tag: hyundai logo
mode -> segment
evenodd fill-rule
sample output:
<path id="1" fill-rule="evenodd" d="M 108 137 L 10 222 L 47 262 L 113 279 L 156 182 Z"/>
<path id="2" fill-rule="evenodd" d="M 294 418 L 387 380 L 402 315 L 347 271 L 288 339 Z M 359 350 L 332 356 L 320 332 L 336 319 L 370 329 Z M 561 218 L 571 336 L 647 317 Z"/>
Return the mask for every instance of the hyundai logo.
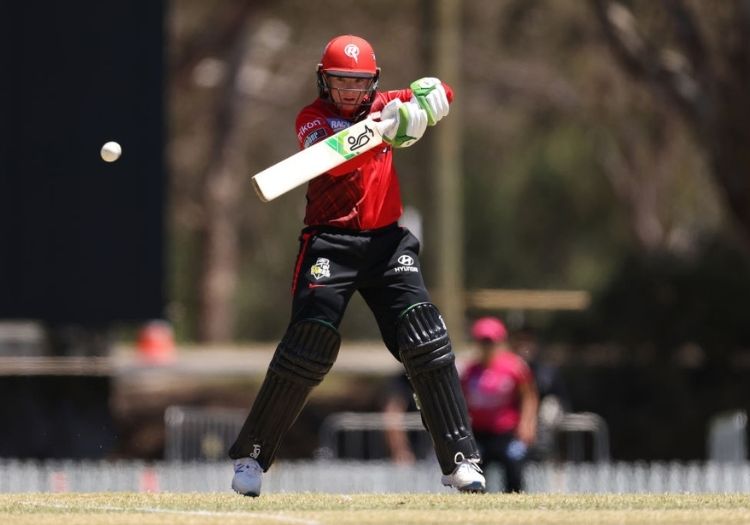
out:
<path id="1" fill-rule="evenodd" d="M 406 266 L 410 266 L 414 264 L 414 260 L 411 256 L 407 255 L 401 255 L 398 259 L 399 264 Z"/>

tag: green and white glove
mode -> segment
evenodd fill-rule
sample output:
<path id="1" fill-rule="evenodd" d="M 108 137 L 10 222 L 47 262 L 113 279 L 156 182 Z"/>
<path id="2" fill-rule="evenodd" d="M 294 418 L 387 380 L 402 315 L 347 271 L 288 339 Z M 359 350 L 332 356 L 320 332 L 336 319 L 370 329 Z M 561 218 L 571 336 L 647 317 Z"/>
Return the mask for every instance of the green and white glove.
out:
<path id="1" fill-rule="evenodd" d="M 381 122 L 391 119 L 394 122 L 383 131 L 383 137 L 384 141 L 396 148 L 403 148 L 411 146 L 422 137 L 427 127 L 428 119 L 426 112 L 421 108 L 417 102 L 412 101 L 404 103 L 399 99 L 395 99 L 386 104 L 381 113 Z"/>
<path id="2" fill-rule="evenodd" d="M 450 105 L 444 87 L 439 79 L 432 77 L 425 77 L 411 83 L 410 88 L 413 94 L 412 100 L 417 102 L 426 111 L 428 118 L 428 125 L 433 126 L 449 113 Z"/>

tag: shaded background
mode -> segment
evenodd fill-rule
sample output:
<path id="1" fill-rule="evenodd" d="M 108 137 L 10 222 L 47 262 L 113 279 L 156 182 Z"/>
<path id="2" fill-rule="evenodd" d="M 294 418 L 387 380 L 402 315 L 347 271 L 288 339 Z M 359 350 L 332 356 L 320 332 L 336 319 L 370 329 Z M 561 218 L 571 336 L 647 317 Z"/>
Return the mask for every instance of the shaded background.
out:
<path id="1" fill-rule="evenodd" d="M 46 338 L 33 352 L 57 356 L 106 356 L 112 348 L 115 327 L 164 316 L 166 299 L 165 274 L 165 219 L 166 199 L 164 83 L 164 6 L 159 2 L 108 2 L 84 1 L 73 4 L 12 1 L 0 5 L 0 32 L 2 40 L 0 103 L 0 318 L 11 320 L 35 320 Z M 20 376 L 3 365 L 0 377 L 0 420 L 4 421 L 0 449 L 2 457 L 105 457 L 117 446 L 117 432 L 110 406 L 113 378 L 110 374 L 93 374 L 85 368 L 68 375 L 58 371 L 40 372 L 28 367 Z M 99 158 L 100 147 L 108 140 L 118 140 L 125 151 L 120 161 L 108 165 Z M 6 339 L 2 354 L 15 354 Z"/>
<path id="2" fill-rule="evenodd" d="M 0 194 L 0 291 L 0 317 L 41 319 L 55 323 L 103 324 L 121 320 L 140 320 L 163 316 L 165 299 L 163 279 L 165 184 L 163 86 L 163 7 L 158 3 L 82 2 L 74 6 L 32 2 L 4 2 L 2 9 L 4 47 L 2 95 L 2 190 Z M 107 140 L 119 140 L 125 152 L 120 162 L 105 164 L 97 153 Z"/>
<path id="3" fill-rule="evenodd" d="M 406 204 L 422 218 L 424 270 L 430 287 L 440 292 L 441 217 L 460 225 L 461 241 L 447 248 L 459 254 L 462 322 L 490 312 L 504 317 L 512 328 L 533 325 L 543 340 L 546 359 L 562 368 L 576 411 L 594 410 L 609 422 L 614 459 L 704 459 L 706 426 L 714 413 L 747 407 L 750 333 L 748 318 L 750 213 L 750 100 L 750 14 L 742 1 L 704 2 L 690 0 L 561 2 L 550 0 L 463 1 L 450 29 L 459 34 L 456 104 L 450 118 L 460 136 L 459 215 L 438 206 L 436 137 L 429 134 L 419 145 L 396 155 Z M 438 12 L 451 1 L 379 1 L 344 10 L 339 2 L 176 0 L 169 2 L 80 2 L 66 8 L 31 2 L 5 2 L 0 20 L 4 82 L 0 83 L 0 318 L 40 320 L 49 337 L 48 353 L 80 353 L 92 333 L 105 339 L 89 353 L 106 354 L 111 343 L 132 344 L 139 323 L 159 317 L 170 320 L 180 345 L 211 353 L 219 345 L 271 344 L 284 332 L 289 304 L 288 289 L 304 207 L 303 188 L 264 205 L 253 195 L 247 176 L 296 151 L 293 123 L 298 110 L 316 96 L 314 70 L 326 41 L 341 33 L 357 33 L 373 43 L 382 72 L 380 88 L 395 90 L 428 73 L 445 78 L 437 51 L 446 28 Z M 478 304 L 474 292 L 499 289 L 585 291 L 592 299 L 585 310 Z M 341 328 L 345 341 L 377 341 L 377 328 L 361 299 L 355 298 Z M 336 395 L 312 403 L 302 420 L 342 406 L 346 398 L 366 409 L 378 387 L 376 377 L 372 389 L 344 384 Z M 196 394 L 192 397 L 249 407 L 254 385 L 229 385 L 221 395 Z M 124 454 L 158 456 L 160 444 L 118 444 L 111 429 L 112 449 Z M 119 140 L 125 153 L 114 165 L 101 162 L 97 150 L 107 140 Z M 281 451 L 288 456 L 308 455 L 313 445 L 301 437 L 299 446 Z M 452 334 L 459 355 L 472 349 L 461 330 Z"/>

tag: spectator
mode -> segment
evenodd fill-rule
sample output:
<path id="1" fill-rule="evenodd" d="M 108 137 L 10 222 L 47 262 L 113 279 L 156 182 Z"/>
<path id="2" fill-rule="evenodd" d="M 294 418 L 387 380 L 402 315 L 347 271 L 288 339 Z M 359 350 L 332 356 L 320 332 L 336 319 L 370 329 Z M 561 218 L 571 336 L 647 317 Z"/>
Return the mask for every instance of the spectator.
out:
<path id="1" fill-rule="evenodd" d="M 505 492 L 521 492 L 523 488 L 522 472 L 529 446 L 535 441 L 538 404 L 538 396 L 531 371 L 525 361 L 511 351 L 507 343 L 508 333 L 503 323 L 495 317 L 485 317 L 476 321 L 472 328 L 472 336 L 478 345 L 480 354 L 476 361 L 469 363 L 462 377 L 462 384 L 475 436 L 480 449 L 484 468 L 498 462 L 505 470 Z"/>
<path id="2" fill-rule="evenodd" d="M 566 412 L 570 411 L 570 403 L 567 389 L 557 367 L 543 360 L 541 356 L 539 341 L 535 331 L 531 327 L 525 326 L 513 332 L 510 339 L 513 350 L 527 362 L 534 378 L 539 397 L 538 423 L 536 440 L 528 456 L 536 460 L 549 458 L 553 453 L 555 428 Z"/>
<path id="3" fill-rule="evenodd" d="M 416 443 L 412 442 L 410 435 L 402 427 L 398 426 L 398 422 L 403 420 L 403 415 L 408 412 L 417 412 L 418 410 L 411 386 L 406 375 L 402 373 L 394 377 L 389 383 L 383 406 L 383 412 L 389 420 L 396 424 L 392 426 L 387 425 L 385 431 L 385 438 L 391 458 L 396 463 L 407 465 L 414 463 L 416 459 L 415 450 Z"/>

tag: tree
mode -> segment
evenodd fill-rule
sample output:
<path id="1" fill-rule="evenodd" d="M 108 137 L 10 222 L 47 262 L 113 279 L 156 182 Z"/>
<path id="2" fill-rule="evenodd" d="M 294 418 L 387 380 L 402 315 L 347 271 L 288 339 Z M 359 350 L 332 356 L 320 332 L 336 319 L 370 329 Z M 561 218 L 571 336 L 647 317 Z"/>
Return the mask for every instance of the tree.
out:
<path id="1" fill-rule="evenodd" d="M 192 218 L 198 238 L 196 280 L 197 295 L 196 338 L 202 341 L 228 341 L 234 337 L 235 293 L 239 279 L 240 249 L 238 226 L 240 220 L 243 191 L 247 186 L 246 174 L 250 171 L 246 157 L 246 147 L 255 116 L 262 113 L 252 102 L 259 89 L 270 89 L 262 80 L 270 65 L 288 41 L 288 29 L 284 24 L 271 19 L 254 23 L 261 5 L 257 2 L 234 2 L 207 8 L 215 23 L 199 25 L 178 48 L 179 52 L 173 61 L 172 77 L 175 89 L 185 90 L 191 82 L 200 86 L 214 88 L 215 95 L 207 117 L 214 124 L 207 143 L 203 169 L 192 183 L 194 190 L 192 211 L 198 211 L 198 218 Z M 193 119 L 199 118 L 196 110 L 192 115 Z M 201 12 L 196 9 L 186 13 Z"/>
<path id="2" fill-rule="evenodd" d="M 750 89 L 750 6 L 741 0 L 728 0 L 720 2 L 690 2 L 686 0 L 663 0 L 658 4 L 642 1 L 629 2 L 630 8 L 620 2 L 608 0 L 592 0 L 593 7 L 612 52 L 622 67 L 634 78 L 648 85 L 653 94 L 666 102 L 670 110 L 680 115 L 693 131 L 697 143 L 704 148 L 714 178 L 740 231 L 746 247 L 750 247 L 750 126 L 750 99 L 746 96 Z"/>

